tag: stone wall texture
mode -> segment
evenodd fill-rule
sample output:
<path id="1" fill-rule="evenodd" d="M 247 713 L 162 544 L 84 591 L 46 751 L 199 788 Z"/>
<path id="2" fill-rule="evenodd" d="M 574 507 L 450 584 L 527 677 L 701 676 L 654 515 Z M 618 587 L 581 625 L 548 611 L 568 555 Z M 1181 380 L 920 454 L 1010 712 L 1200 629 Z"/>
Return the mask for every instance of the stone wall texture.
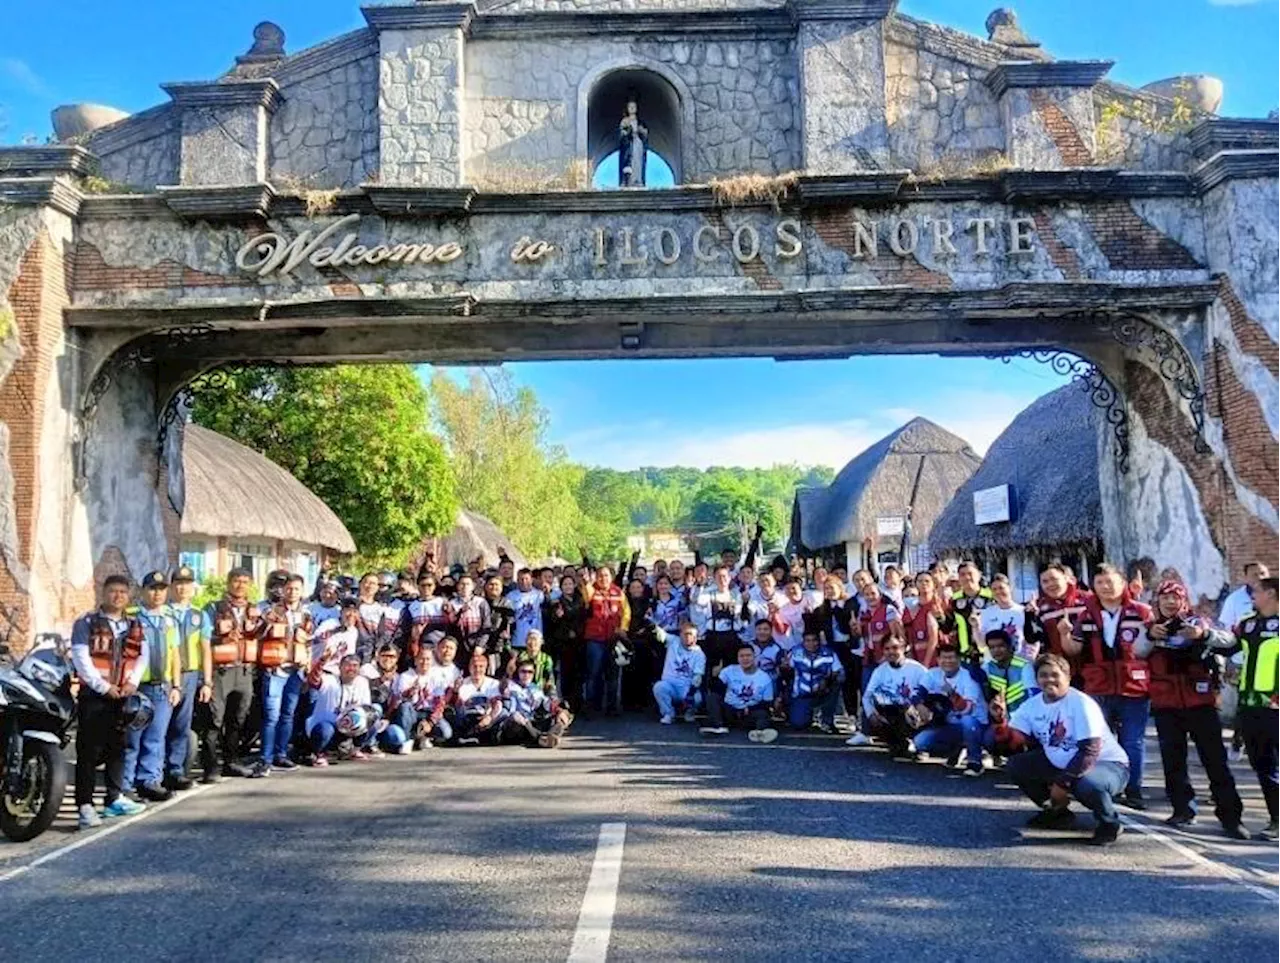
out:
<path id="1" fill-rule="evenodd" d="M 379 75 L 380 178 L 383 182 L 427 186 L 455 186 L 462 182 L 461 146 L 463 127 L 462 81 L 464 66 L 464 40 L 460 29 L 443 29 L 390 31 L 382 33 Z"/>
<path id="2" fill-rule="evenodd" d="M 685 110 L 693 119 L 694 156 L 681 159 L 686 183 L 745 172 L 778 173 L 798 168 L 800 120 L 793 45 L 788 40 L 699 38 L 690 36 L 671 41 L 640 38 L 614 40 L 573 37 L 538 37 L 520 40 L 481 40 L 468 43 L 466 54 L 466 119 L 463 146 L 468 174 L 500 181 L 502 172 L 538 167 L 553 174 L 565 170 L 579 155 L 579 91 L 602 65 L 653 66 L 670 71 L 685 85 L 693 102 Z"/>
<path id="3" fill-rule="evenodd" d="M 325 69 L 281 88 L 282 103 L 272 119 L 270 141 L 270 178 L 277 186 L 296 183 L 308 188 L 353 187 L 370 179 L 378 170 L 379 109 L 378 104 L 379 59 L 372 55 Z"/>
<path id="4" fill-rule="evenodd" d="M 799 24 L 797 47 L 803 102 L 803 131 L 802 164 L 807 173 L 834 174 L 887 167 L 889 143 L 887 127 L 883 28 L 881 23 L 851 23 L 819 21 Z"/>

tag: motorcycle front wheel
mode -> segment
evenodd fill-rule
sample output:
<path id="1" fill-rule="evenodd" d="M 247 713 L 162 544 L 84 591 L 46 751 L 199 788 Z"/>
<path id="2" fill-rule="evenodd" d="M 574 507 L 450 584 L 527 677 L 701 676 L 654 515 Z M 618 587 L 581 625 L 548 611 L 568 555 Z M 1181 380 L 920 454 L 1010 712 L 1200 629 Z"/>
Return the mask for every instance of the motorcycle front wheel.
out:
<path id="1" fill-rule="evenodd" d="M 48 829 L 59 811 L 66 788 L 67 774 L 61 750 L 57 745 L 31 739 L 24 745 L 22 790 L 19 795 L 4 794 L 0 799 L 0 832 L 13 841 L 23 842 L 33 839 Z"/>

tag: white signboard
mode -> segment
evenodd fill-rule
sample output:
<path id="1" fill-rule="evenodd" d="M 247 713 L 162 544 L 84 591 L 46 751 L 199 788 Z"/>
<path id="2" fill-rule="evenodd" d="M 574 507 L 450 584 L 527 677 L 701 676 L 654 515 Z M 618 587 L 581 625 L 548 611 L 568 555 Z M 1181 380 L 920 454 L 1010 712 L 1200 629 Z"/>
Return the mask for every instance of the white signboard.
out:
<path id="1" fill-rule="evenodd" d="M 900 516 L 882 516 L 877 518 L 877 535 L 881 537 L 892 536 L 902 536 L 904 529 L 904 517 Z"/>
<path id="2" fill-rule="evenodd" d="M 1010 486 L 1006 484 L 973 492 L 974 516 L 975 524 L 980 525 L 1010 521 Z"/>

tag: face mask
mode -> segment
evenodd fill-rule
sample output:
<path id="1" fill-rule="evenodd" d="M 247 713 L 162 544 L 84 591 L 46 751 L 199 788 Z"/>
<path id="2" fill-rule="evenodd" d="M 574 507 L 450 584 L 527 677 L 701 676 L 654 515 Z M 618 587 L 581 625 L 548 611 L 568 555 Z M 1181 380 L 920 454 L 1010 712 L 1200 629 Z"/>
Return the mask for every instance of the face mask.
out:
<path id="1" fill-rule="evenodd" d="M 906 608 L 913 613 L 917 611 L 919 607 L 920 601 L 918 597 L 908 597 L 903 600 Z"/>

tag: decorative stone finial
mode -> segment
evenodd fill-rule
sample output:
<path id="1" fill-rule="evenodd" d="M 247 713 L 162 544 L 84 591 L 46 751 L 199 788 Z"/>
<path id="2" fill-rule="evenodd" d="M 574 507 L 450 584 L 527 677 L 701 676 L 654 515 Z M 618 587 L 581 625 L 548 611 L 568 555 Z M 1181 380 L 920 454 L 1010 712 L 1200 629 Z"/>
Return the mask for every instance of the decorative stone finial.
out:
<path id="1" fill-rule="evenodd" d="M 278 60 L 285 56 L 285 34 L 282 28 L 273 22 L 263 21 L 253 28 L 253 44 L 246 54 L 237 57 L 237 63 L 253 63 Z"/>
<path id="2" fill-rule="evenodd" d="M 1184 75 L 1168 78 L 1144 85 L 1142 90 L 1186 104 L 1194 109 L 1212 114 L 1216 113 L 1221 103 L 1224 92 L 1223 82 L 1217 77 L 1201 74 Z"/>
<path id="3" fill-rule="evenodd" d="M 1015 48 L 1040 47 L 1039 43 L 1027 37 L 1019 25 L 1016 14 L 1013 9 L 1001 7 L 994 10 L 986 17 L 985 25 L 988 31 L 988 41 L 1002 45 Z"/>

